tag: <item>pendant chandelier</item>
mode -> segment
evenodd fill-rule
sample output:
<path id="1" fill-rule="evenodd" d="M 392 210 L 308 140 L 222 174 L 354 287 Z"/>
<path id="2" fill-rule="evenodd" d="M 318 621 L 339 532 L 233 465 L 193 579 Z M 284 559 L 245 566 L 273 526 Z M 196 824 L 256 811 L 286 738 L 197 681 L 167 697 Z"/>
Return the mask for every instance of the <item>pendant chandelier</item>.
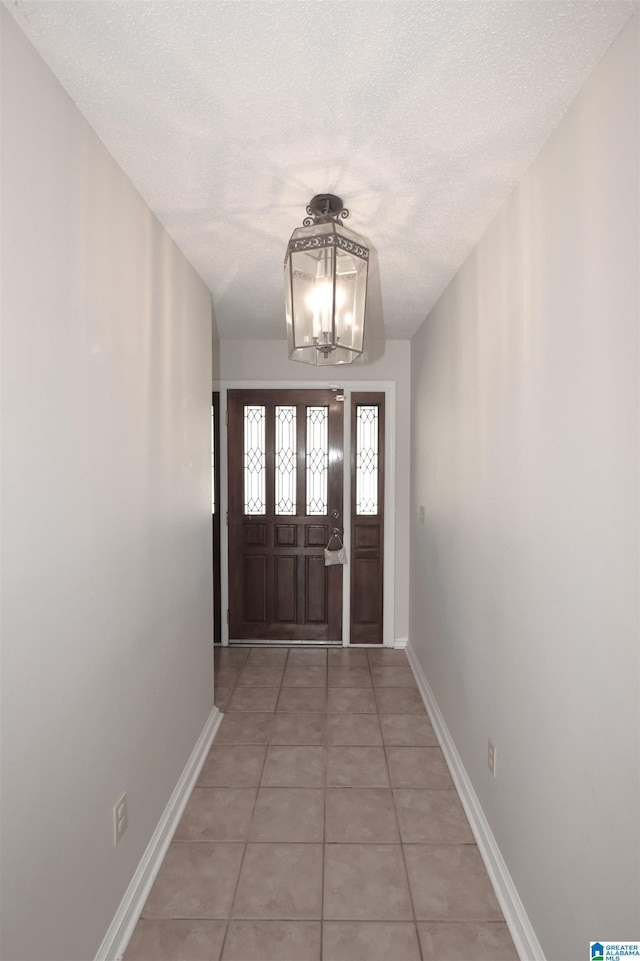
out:
<path id="1" fill-rule="evenodd" d="M 343 222 L 349 215 L 340 198 L 330 193 L 314 196 L 307 208 L 308 216 L 290 238 L 285 259 L 285 290 L 287 334 L 290 359 L 318 366 L 351 363 L 362 354 L 369 256 L 369 251 L 365 239 L 344 226 Z"/>

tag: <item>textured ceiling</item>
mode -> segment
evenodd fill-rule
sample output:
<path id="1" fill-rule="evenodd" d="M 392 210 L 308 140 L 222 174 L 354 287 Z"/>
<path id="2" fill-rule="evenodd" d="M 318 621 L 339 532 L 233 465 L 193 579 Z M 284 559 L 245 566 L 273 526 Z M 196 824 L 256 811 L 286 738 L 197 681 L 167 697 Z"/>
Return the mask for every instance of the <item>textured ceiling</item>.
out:
<path id="1" fill-rule="evenodd" d="M 371 305 L 381 316 L 387 337 L 406 338 L 416 330 L 566 110 L 579 89 L 638 4 L 613 0 L 566 2 L 423 0 L 177 0 L 173 2 L 19 1 L 5 3 L 86 117 L 210 288 L 220 337 L 284 337 L 282 263 L 288 237 L 301 222 L 309 199 L 318 192 L 337 192 L 351 211 L 350 227 L 368 237 L 378 254 L 379 278 Z"/>

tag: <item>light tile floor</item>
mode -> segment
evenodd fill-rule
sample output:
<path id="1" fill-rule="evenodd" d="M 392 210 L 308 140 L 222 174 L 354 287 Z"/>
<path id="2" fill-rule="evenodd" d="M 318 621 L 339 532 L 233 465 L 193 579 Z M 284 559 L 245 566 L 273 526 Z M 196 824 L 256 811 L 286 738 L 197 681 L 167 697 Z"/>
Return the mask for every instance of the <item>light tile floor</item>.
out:
<path id="1" fill-rule="evenodd" d="M 216 652 L 216 704 L 226 713 L 125 954 L 125 961 L 469 961 L 518 961 L 513 945 L 404 652 L 376 650 L 227 648 Z"/>

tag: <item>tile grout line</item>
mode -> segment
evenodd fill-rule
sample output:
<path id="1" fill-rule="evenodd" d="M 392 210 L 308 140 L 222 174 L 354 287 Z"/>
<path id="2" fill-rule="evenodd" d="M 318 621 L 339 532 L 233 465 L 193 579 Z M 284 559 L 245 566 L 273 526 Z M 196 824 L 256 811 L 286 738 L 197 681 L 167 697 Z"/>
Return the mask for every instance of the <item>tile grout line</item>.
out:
<path id="1" fill-rule="evenodd" d="M 237 877 L 232 896 L 230 900 L 229 909 L 223 942 L 220 952 L 219 959 L 221 960 L 223 956 L 231 923 L 233 919 L 233 909 L 239 886 L 240 879 L 245 861 L 252 826 L 263 774 L 273 731 L 273 726 L 271 726 L 269 739 L 265 747 L 265 751 L 257 782 L 255 798 L 250 817 L 247 824 L 247 831 Z M 249 658 L 248 654 L 239 676 L 238 681 L 242 672 Z M 281 682 L 279 689 L 283 686 Z M 275 717 L 275 707 L 273 713 Z"/>
<path id="2" fill-rule="evenodd" d="M 418 948 L 420 961 L 424 961 L 423 951 L 418 928 L 415 904 L 406 861 L 404 845 L 400 823 L 392 781 L 387 752 L 387 746 L 383 738 L 383 748 L 389 781 L 390 791 L 399 839 L 402 862 L 404 867 L 407 886 L 413 918 L 413 926 Z M 382 737 L 382 726 L 380 722 L 381 734 Z M 378 718 L 380 718 L 380 712 L 378 712 Z"/>

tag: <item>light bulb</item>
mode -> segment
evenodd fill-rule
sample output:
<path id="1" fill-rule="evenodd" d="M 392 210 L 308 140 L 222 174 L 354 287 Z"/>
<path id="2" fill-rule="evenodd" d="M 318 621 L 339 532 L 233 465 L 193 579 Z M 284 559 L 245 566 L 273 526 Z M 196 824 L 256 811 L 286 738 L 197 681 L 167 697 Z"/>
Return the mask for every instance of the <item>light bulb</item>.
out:
<path id="1" fill-rule="evenodd" d="M 307 304 L 313 314 L 313 319 L 314 337 L 319 336 L 319 333 L 331 332 L 331 320 L 333 301 L 333 288 L 331 283 L 325 280 L 317 283 L 307 298 Z"/>

